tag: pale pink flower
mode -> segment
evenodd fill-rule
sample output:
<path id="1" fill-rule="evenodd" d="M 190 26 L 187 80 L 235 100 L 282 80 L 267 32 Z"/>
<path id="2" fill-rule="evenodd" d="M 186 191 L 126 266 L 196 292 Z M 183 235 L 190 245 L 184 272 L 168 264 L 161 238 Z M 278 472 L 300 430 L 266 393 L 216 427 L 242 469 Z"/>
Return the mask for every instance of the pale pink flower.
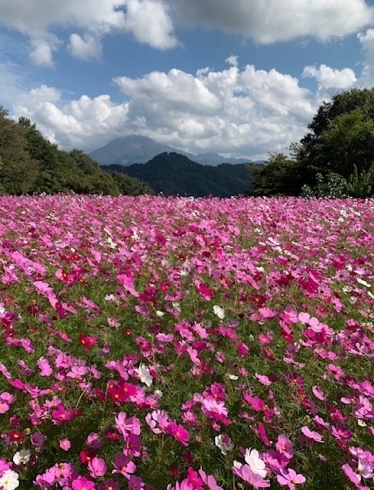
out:
<path id="1" fill-rule="evenodd" d="M 64 451 L 68 451 L 70 449 L 71 445 L 70 440 L 68 438 L 64 438 L 60 440 L 59 443 L 60 448 L 64 450 Z"/>
<path id="2" fill-rule="evenodd" d="M 288 485 L 289 489 L 290 490 L 295 490 L 296 486 L 294 485 L 303 483 L 307 480 L 306 479 L 303 475 L 299 474 L 296 473 L 293 469 L 289 468 L 290 469 L 281 469 L 279 475 L 277 475 L 277 481 L 282 485 Z"/>
<path id="3" fill-rule="evenodd" d="M 317 442 L 323 442 L 323 438 L 322 435 L 315 431 L 310 430 L 308 426 L 303 426 L 301 429 L 302 433 L 308 438 L 313 440 Z"/>

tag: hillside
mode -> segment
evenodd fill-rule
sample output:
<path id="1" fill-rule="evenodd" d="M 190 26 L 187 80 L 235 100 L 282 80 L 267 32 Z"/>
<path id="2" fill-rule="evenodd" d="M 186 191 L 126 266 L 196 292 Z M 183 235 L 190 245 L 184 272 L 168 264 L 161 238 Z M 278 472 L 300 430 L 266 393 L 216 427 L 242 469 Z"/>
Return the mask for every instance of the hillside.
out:
<path id="1" fill-rule="evenodd" d="M 152 190 L 144 183 L 123 174 L 104 172 L 96 162 L 83 152 L 76 149 L 69 151 L 63 151 L 43 137 L 34 124 L 25 118 L 20 118 L 18 123 L 8 117 L 8 112 L 0 106 L 0 195 L 17 195 L 39 193 L 53 194 L 71 192 L 78 194 L 132 195 L 147 194 L 152 194 Z"/>
<path id="2" fill-rule="evenodd" d="M 185 156 L 175 152 L 169 153 L 165 152 L 158 155 L 145 164 L 136 164 L 124 167 L 120 165 L 112 165 L 101 168 L 105 169 L 125 173 L 130 176 L 146 182 L 157 193 L 162 193 L 167 196 L 175 195 L 201 197 L 210 195 L 220 197 L 229 197 L 235 195 L 244 195 L 249 186 L 248 179 L 248 170 L 246 164 L 221 164 L 216 167 L 210 166 L 204 166 L 192 161 Z"/>
<path id="3" fill-rule="evenodd" d="M 150 138 L 137 135 L 131 135 L 124 137 L 115 139 L 89 154 L 92 159 L 105 166 L 114 164 L 127 166 L 138 163 L 143 164 L 162 153 L 171 153 L 175 152 L 179 154 L 187 157 L 192 161 L 204 165 L 216 166 L 222 163 L 240 164 L 241 163 L 249 163 L 250 160 L 242 158 L 227 158 L 213 152 L 194 154 L 181 151 L 167 145 L 160 144 Z"/>

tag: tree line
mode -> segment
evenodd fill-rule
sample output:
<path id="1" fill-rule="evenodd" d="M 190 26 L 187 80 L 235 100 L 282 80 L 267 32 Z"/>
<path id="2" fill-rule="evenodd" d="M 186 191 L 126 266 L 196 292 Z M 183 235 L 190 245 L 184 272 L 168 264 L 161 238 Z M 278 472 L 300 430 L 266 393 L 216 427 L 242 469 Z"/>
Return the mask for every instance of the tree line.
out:
<path id="1" fill-rule="evenodd" d="M 247 166 L 250 176 L 250 189 L 247 194 L 257 196 L 292 196 L 315 197 L 348 197 L 365 198 L 374 196 L 374 88 L 370 89 L 353 89 L 335 95 L 330 102 L 323 102 L 308 127 L 308 133 L 297 143 L 290 145 L 290 156 L 280 153 L 270 153 L 268 160 L 263 167 L 255 166 Z"/>
<path id="2" fill-rule="evenodd" d="M 140 180 L 115 171 L 104 171 L 98 164 L 82 151 L 75 149 L 69 152 L 60 150 L 57 146 L 46 139 L 27 118 L 20 118 L 17 123 L 8 117 L 8 112 L 0 106 L 0 195 L 16 195 L 40 193 L 52 194 L 72 191 L 78 194 L 132 195 L 149 194 L 154 193 L 150 186 Z"/>

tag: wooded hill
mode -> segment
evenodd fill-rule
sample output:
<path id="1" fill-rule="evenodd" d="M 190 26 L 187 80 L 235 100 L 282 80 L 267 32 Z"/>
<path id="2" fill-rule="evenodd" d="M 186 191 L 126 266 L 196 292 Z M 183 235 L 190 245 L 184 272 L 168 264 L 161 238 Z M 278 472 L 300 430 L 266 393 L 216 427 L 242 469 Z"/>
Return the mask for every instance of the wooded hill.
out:
<path id="1" fill-rule="evenodd" d="M 174 195 L 200 197 L 208 196 L 225 197 L 244 195 L 249 188 L 249 181 L 248 164 L 222 164 L 215 167 L 199 164 L 182 155 L 175 152 L 169 153 L 165 152 L 156 156 L 144 164 L 134 164 L 129 166 L 113 165 L 106 166 L 101 168 L 122 172 L 145 182 L 157 193 L 161 192 L 166 196 Z"/>
<path id="2" fill-rule="evenodd" d="M 153 194 L 153 190 L 143 182 L 118 172 L 105 172 L 98 164 L 82 151 L 75 149 L 69 152 L 63 151 L 43 137 L 34 124 L 25 118 L 21 118 L 18 123 L 10 119 L 6 110 L 0 107 L 0 194 L 20 195 L 24 194 L 43 193 L 51 194 L 72 191 L 78 194 L 136 195 L 143 194 Z"/>

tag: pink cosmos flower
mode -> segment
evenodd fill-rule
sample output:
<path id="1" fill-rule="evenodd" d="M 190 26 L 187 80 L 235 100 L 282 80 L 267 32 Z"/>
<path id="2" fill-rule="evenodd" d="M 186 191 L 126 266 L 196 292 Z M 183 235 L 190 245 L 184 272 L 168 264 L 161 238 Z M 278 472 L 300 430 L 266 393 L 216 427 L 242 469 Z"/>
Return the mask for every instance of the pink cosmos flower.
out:
<path id="1" fill-rule="evenodd" d="M 292 459 L 293 455 L 294 455 L 293 450 L 293 445 L 291 441 L 285 436 L 283 435 L 279 435 L 278 438 L 276 445 L 276 448 L 279 453 L 283 455 L 288 459 Z"/>
<path id="2" fill-rule="evenodd" d="M 79 476 L 78 478 L 72 481 L 72 489 L 75 490 L 95 490 L 95 486 L 93 482 L 89 480 L 88 480 L 84 477 Z"/>
<path id="3" fill-rule="evenodd" d="M 320 387 L 316 386 L 313 386 L 312 390 L 314 395 L 320 400 L 325 402 L 326 398 L 323 391 Z"/>
<path id="4" fill-rule="evenodd" d="M 192 469 L 194 468 L 189 467 L 187 471 L 187 477 L 186 479 L 190 485 L 191 485 L 194 490 L 203 490 L 203 480 L 202 480 L 197 472 Z"/>
<path id="5" fill-rule="evenodd" d="M 280 471 L 280 475 L 277 475 L 277 481 L 282 485 L 288 485 L 289 489 L 290 490 L 295 490 L 296 486 L 294 485 L 303 483 L 307 480 L 306 479 L 303 475 L 299 474 L 296 473 L 293 469 L 289 468 L 290 469 L 281 469 Z"/>
<path id="6" fill-rule="evenodd" d="M 51 375 L 52 373 L 52 369 L 47 359 L 43 357 L 41 357 L 37 362 L 38 366 L 40 370 L 40 375 L 43 376 L 47 377 Z"/>
<path id="7" fill-rule="evenodd" d="M 212 417 L 223 415 L 223 416 L 227 417 L 228 413 L 228 409 L 224 406 L 224 402 L 220 401 L 215 400 L 217 399 L 211 398 L 207 398 L 202 401 L 202 410 L 207 416 Z"/>
<path id="8" fill-rule="evenodd" d="M 141 441 L 139 436 L 134 434 L 133 432 L 126 437 L 126 448 L 124 448 L 123 453 L 127 456 L 132 456 L 139 457 L 140 455 L 141 445 Z"/>
<path id="9" fill-rule="evenodd" d="M 60 448 L 64 450 L 64 451 L 68 451 L 70 449 L 71 445 L 70 440 L 66 438 L 59 440 L 59 444 Z"/>
<path id="10" fill-rule="evenodd" d="M 254 378 L 258 380 L 259 382 L 265 386 L 270 386 L 272 383 L 268 376 L 257 374 L 259 373 L 255 373 Z"/>
<path id="11" fill-rule="evenodd" d="M 264 453 L 263 453 L 262 457 L 265 463 L 266 463 L 266 467 L 270 469 L 273 473 L 279 473 L 280 469 L 285 468 L 286 468 L 290 461 L 290 460 L 283 455 L 279 452 L 272 449 L 271 449 Z"/>
<path id="12" fill-rule="evenodd" d="M 144 483 L 140 477 L 135 477 L 137 476 L 133 475 L 129 478 L 128 485 L 128 489 L 131 490 L 141 490 L 143 487 L 144 489 Z"/>
<path id="13" fill-rule="evenodd" d="M 91 477 L 96 478 L 104 476 L 107 470 L 107 468 L 104 459 L 96 457 L 94 457 L 88 464 L 88 468 Z"/>
<path id="14" fill-rule="evenodd" d="M 103 483 L 99 485 L 98 490 L 120 490 L 120 486 L 118 482 L 115 482 L 114 480 L 108 479 L 110 480 L 107 480 Z"/>
<path id="15" fill-rule="evenodd" d="M 66 409 L 64 406 L 60 405 L 57 409 L 52 411 L 52 417 L 53 423 L 58 424 L 71 421 L 73 419 L 74 415 L 74 411 L 71 409 Z"/>
<path id="16" fill-rule="evenodd" d="M 301 429 L 302 433 L 308 438 L 313 440 L 317 442 L 323 442 L 323 438 L 322 435 L 315 431 L 311 431 L 308 426 L 303 426 Z"/>
<path id="17" fill-rule="evenodd" d="M 256 488 L 266 488 L 270 487 L 270 482 L 259 475 L 254 473 L 248 465 L 241 465 L 235 462 L 233 468 L 232 466 L 232 471 L 234 475 L 239 476 L 242 480 Z"/>
<path id="18" fill-rule="evenodd" d="M 209 475 L 207 475 L 205 471 L 201 468 L 199 470 L 199 474 L 204 483 L 208 486 L 209 490 L 224 490 L 222 487 L 218 486 L 214 477 L 215 476 Z"/>
<path id="19" fill-rule="evenodd" d="M 177 441 L 181 442 L 184 446 L 188 446 L 189 434 L 189 432 L 182 426 L 173 421 L 174 422 L 170 422 L 166 429 L 166 432 L 174 437 Z"/>
<path id="20" fill-rule="evenodd" d="M 353 435 L 351 431 L 347 428 L 339 424 L 335 427 L 336 426 L 332 426 L 331 431 L 334 437 L 339 440 L 343 441 L 345 440 L 349 440 L 352 436 Z"/>
<path id="21" fill-rule="evenodd" d="M 102 444 L 100 440 L 100 435 L 97 433 L 90 433 L 87 438 L 86 440 L 87 446 L 91 449 L 100 449 L 102 445 Z"/>
<path id="22" fill-rule="evenodd" d="M 4 401 L 3 402 L 1 398 L 0 399 L 0 414 L 6 413 L 10 408 L 10 405 Z"/>
<path id="23" fill-rule="evenodd" d="M 136 471 L 136 465 L 131 461 L 129 457 L 123 454 L 115 456 L 114 467 L 115 468 L 112 472 L 113 474 L 116 473 L 120 473 L 127 478 L 130 478 L 130 475 Z"/>

